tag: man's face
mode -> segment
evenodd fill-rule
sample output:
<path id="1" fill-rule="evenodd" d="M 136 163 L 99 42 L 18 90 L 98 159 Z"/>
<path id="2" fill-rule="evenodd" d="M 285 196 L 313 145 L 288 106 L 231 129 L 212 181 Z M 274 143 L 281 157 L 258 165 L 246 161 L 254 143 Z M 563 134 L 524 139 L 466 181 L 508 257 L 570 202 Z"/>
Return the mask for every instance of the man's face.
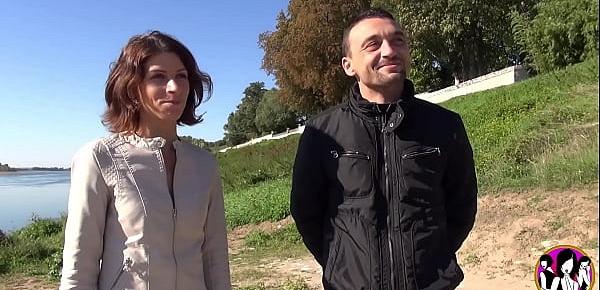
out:
<path id="1" fill-rule="evenodd" d="M 348 35 L 348 55 L 342 58 L 342 66 L 345 72 L 349 76 L 356 76 L 359 82 L 368 87 L 374 89 L 388 87 L 395 82 L 404 81 L 408 73 L 410 65 L 410 53 L 407 36 L 404 30 L 395 21 L 385 18 L 368 18 L 357 23 L 350 31 Z"/>
<path id="2" fill-rule="evenodd" d="M 546 270 L 548 267 L 547 261 L 540 261 L 540 264 L 543 270 Z"/>

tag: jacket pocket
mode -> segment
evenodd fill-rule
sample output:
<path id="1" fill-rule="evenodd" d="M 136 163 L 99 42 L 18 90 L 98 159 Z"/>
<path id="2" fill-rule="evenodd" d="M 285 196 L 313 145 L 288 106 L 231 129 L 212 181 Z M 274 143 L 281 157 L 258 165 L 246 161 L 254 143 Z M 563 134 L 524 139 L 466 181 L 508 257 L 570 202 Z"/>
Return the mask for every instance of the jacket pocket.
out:
<path id="1" fill-rule="evenodd" d="M 325 289 L 349 289 L 362 290 L 371 289 L 372 267 L 373 269 L 371 253 L 372 237 L 370 231 L 370 224 L 355 215 L 343 215 L 335 218 L 333 223 L 334 241 L 330 248 L 330 254 L 324 272 L 324 276 Z"/>
<path id="2" fill-rule="evenodd" d="M 463 278 L 462 273 L 458 267 L 455 256 L 447 250 L 446 243 L 440 242 L 446 240 L 447 236 L 446 231 L 446 223 L 440 220 L 439 217 L 434 217 L 430 222 L 418 221 L 413 222 L 410 232 L 413 261 L 411 269 L 414 273 L 416 289 L 454 289 L 460 282 Z"/>
<path id="3" fill-rule="evenodd" d="M 148 288 L 148 258 L 144 245 L 136 245 L 134 246 L 130 246 L 123 251 L 123 263 L 121 267 L 110 285 L 110 290 L 130 289 L 143 290 Z"/>
<path id="4" fill-rule="evenodd" d="M 440 193 L 440 187 L 442 182 L 445 157 L 440 147 L 420 146 L 407 149 L 401 156 L 401 165 L 403 184 L 410 200 L 416 204 L 427 205 L 434 205 L 441 204 L 444 200 Z"/>
<path id="5" fill-rule="evenodd" d="M 337 171 L 337 179 L 344 191 L 344 198 L 362 198 L 370 195 L 373 190 L 373 170 L 372 159 L 370 155 L 354 150 L 332 150 L 330 153 L 332 158 L 336 161 Z"/>

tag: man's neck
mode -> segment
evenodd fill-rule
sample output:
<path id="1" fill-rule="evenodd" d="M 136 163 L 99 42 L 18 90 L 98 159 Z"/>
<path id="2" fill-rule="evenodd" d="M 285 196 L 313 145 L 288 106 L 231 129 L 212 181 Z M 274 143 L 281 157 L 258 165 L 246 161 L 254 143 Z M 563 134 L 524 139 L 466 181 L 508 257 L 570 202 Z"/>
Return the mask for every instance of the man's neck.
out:
<path id="1" fill-rule="evenodd" d="M 404 83 L 400 82 L 397 84 L 383 88 L 377 88 L 369 87 L 360 82 L 358 82 L 360 92 L 362 97 L 372 103 L 381 104 L 389 104 L 395 102 L 401 98 L 403 91 L 404 87 Z"/>

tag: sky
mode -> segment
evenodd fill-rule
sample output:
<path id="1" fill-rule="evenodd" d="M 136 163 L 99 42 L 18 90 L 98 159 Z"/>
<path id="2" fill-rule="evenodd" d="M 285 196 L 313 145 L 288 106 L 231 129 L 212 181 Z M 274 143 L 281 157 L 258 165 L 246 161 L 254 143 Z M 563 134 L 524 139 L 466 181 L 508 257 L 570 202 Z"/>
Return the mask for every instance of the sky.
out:
<path id="1" fill-rule="evenodd" d="M 198 108 L 198 113 L 205 113 L 203 123 L 190 127 L 179 127 L 178 133 L 212 141 L 223 139 L 223 126 L 242 98 L 243 91 L 251 82 L 262 81 L 268 89 L 273 87 L 276 80 L 261 69 L 263 52 L 258 45 L 258 34 L 275 30 L 277 13 L 287 8 L 288 0 L 239 1 L 229 0 L 207 1 L 118 1 L 114 0 L 92 1 L 3 1 L 0 16 L 0 79 L 2 86 L 0 93 L 0 163 L 15 167 L 69 167 L 72 156 L 83 144 L 106 135 L 107 131 L 100 122 L 105 107 L 104 88 L 110 63 L 116 60 L 122 48 L 131 36 L 158 29 L 175 37 L 191 50 L 201 70 L 210 74 L 214 83 L 213 97 Z"/>

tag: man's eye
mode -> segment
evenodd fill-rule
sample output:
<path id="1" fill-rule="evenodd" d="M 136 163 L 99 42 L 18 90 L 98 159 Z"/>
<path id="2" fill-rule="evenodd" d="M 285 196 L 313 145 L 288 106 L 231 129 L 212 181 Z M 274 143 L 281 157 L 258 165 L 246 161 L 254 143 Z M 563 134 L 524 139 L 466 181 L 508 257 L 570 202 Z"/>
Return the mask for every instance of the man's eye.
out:
<path id="1" fill-rule="evenodd" d="M 365 47 L 368 50 L 376 49 L 379 45 L 379 43 L 374 41 L 367 43 Z"/>

